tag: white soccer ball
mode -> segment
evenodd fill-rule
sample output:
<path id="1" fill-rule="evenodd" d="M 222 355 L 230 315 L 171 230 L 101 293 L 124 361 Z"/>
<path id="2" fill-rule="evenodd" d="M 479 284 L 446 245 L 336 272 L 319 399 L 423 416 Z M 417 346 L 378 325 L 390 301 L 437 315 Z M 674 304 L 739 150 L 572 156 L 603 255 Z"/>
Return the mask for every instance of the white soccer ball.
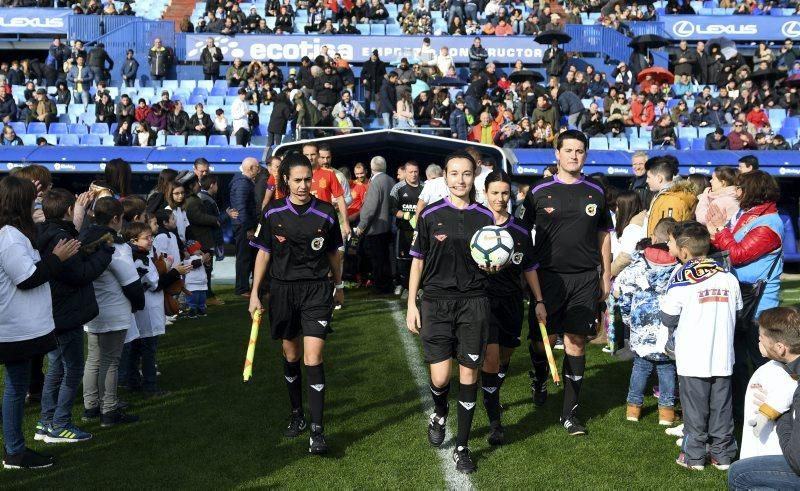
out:
<path id="1" fill-rule="evenodd" d="M 501 227 L 495 226 L 487 226 L 478 230 L 473 236 L 470 242 L 470 251 L 472 257 L 478 265 L 488 268 L 505 266 L 512 257 L 514 250 L 514 242 L 510 233 Z"/>

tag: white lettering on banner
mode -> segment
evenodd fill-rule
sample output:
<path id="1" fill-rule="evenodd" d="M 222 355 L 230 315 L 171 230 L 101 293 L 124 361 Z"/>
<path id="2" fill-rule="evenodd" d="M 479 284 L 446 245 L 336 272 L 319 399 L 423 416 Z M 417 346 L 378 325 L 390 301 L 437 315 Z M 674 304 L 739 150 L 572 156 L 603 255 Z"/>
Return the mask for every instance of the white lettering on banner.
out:
<path id="1" fill-rule="evenodd" d="M 779 174 L 782 175 L 788 175 L 786 174 L 795 175 L 800 175 L 800 169 L 796 168 L 779 167 Z"/>
<path id="2" fill-rule="evenodd" d="M 23 164 L 7 163 L 6 166 L 8 170 L 12 170 L 16 168 L 21 168 L 26 166 Z"/>
<path id="3" fill-rule="evenodd" d="M 627 175 L 628 174 L 630 169 L 626 167 L 616 167 L 610 166 L 612 167 L 608 167 L 607 172 L 608 175 L 621 174 Z"/>
<path id="4" fill-rule="evenodd" d="M 54 167 L 53 165 L 55 171 L 74 171 L 76 170 L 76 166 L 74 164 L 70 164 L 54 163 Z"/>
<path id="5" fill-rule="evenodd" d="M 6 18 L 0 17 L 0 27 L 27 28 L 25 27 L 38 28 L 44 27 L 47 28 L 64 28 L 64 17 L 46 18 L 38 18 L 16 17 Z"/>
<path id="6" fill-rule="evenodd" d="M 346 44 L 335 45 L 330 43 L 322 43 L 319 38 L 313 38 L 309 43 L 306 39 L 295 43 L 253 43 L 246 47 L 240 47 L 238 42 L 232 38 L 224 36 L 215 36 L 214 41 L 224 55 L 232 59 L 237 57 L 261 61 L 269 59 L 277 61 L 298 61 L 305 56 L 312 58 L 318 54 L 322 46 L 326 46 L 334 52 L 340 53 L 344 59 L 353 59 L 354 50 L 352 45 Z M 187 59 L 199 58 L 200 54 L 205 46 L 205 41 L 197 41 L 187 53 Z M 249 52 L 244 50 L 248 48 Z"/>
<path id="7" fill-rule="evenodd" d="M 696 167 L 692 166 L 688 169 L 690 174 L 695 174 L 695 173 L 699 174 L 710 175 L 711 173 L 711 169 L 700 167 Z"/>
<path id="8" fill-rule="evenodd" d="M 758 34 L 758 25 L 754 24 L 729 25 L 717 24 L 709 24 L 705 26 L 698 25 L 686 20 L 682 20 L 675 23 L 672 29 L 674 34 L 679 37 L 689 37 L 696 33 L 703 35 L 717 36 L 722 35 L 754 35 Z M 784 26 L 786 29 L 786 24 L 792 23 L 788 21 Z"/>
<path id="9" fill-rule="evenodd" d="M 795 38 L 800 37 L 800 22 L 796 21 L 788 21 L 783 24 L 781 31 L 783 35 L 789 38 Z"/>

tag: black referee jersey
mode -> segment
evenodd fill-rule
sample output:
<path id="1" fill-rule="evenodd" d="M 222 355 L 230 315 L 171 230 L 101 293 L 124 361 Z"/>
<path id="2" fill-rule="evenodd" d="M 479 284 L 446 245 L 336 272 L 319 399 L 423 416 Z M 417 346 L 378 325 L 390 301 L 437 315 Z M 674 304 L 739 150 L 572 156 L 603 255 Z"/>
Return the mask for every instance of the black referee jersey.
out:
<path id="1" fill-rule="evenodd" d="M 514 242 L 514 251 L 508 265 L 498 272 L 489 275 L 489 286 L 488 293 L 490 297 L 522 296 L 523 290 L 521 279 L 522 273 L 538 269 L 530 236 L 527 230 L 518 224 L 512 216 L 505 223 L 497 225 L 509 232 Z"/>
<path id="2" fill-rule="evenodd" d="M 399 211 L 408 212 L 413 216 L 416 212 L 416 207 L 423 187 L 421 183 L 416 186 L 409 185 L 405 180 L 393 187 L 390 196 L 390 211 L 393 217 Z M 405 231 L 414 231 L 408 220 L 397 219 L 398 229 Z"/>
<path id="3" fill-rule="evenodd" d="M 611 231 L 613 227 L 610 212 L 607 207 L 604 190 L 597 182 L 585 176 L 572 184 L 567 184 L 560 181 L 557 176 L 544 179 L 531 189 L 518 211 L 519 220 L 527 230 L 533 229 L 534 254 L 538 261 L 541 270 L 559 273 L 577 273 L 590 271 L 598 268 L 601 263 L 601 253 L 598 238 L 598 231 Z"/>
<path id="4" fill-rule="evenodd" d="M 469 243 L 477 229 L 494 224 L 493 213 L 476 202 L 461 210 L 455 207 L 446 197 L 425 207 L 417 221 L 417 226 L 412 242 L 410 255 L 425 260 L 422 281 L 425 297 L 434 299 L 439 298 L 486 296 L 487 282 L 487 275 L 471 257 Z"/>
<path id="5" fill-rule="evenodd" d="M 335 251 L 343 244 L 336 212 L 331 204 L 314 198 L 304 205 L 294 205 L 288 197 L 272 201 L 260 221 L 250 245 L 270 253 L 270 271 L 271 277 L 281 281 L 296 281 L 327 280 L 330 269 L 328 253 Z"/>

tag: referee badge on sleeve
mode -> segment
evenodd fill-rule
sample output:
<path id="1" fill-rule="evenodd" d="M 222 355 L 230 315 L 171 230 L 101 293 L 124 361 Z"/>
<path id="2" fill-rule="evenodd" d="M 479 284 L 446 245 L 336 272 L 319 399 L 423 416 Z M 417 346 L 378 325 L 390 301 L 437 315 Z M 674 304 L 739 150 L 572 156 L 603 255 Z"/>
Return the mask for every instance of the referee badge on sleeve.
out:
<path id="1" fill-rule="evenodd" d="M 586 206 L 585 211 L 588 216 L 595 216 L 597 211 L 597 205 L 595 204 L 590 204 Z"/>
<path id="2" fill-rule="evenodd" d="M 411 243 L 412 245 L 416 244 L 417 237 L 418 235 L 418 231 L 414 231 L 413 234 Z"/>
<path id="3" fill-rule="evenodd" d="M 255 231 L 255 236 L 259 236 L 261 228 L 261 223 L 259 223 Z"/>
<path id="4" fill-rule="evenodd" d="M 324 241 L 324 237 L 319 237 L 314 239 L 313 239 L 311 243 L 311 247 L 314 251 L 318 251 L 323 247 Z"/>

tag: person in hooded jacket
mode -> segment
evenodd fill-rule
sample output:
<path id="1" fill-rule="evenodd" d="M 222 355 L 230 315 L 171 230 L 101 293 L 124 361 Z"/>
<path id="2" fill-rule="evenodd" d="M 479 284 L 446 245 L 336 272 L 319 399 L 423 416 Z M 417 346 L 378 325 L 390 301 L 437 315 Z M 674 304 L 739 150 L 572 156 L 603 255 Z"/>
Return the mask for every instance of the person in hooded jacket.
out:
<path id="1" fill-rule="evenodd" d="M 267 146 L 280 145 L 282 138 L 286 131 L 289 120 L 294 119 L 295 115 L 293 108 L 288 99 L 286 92 L 282 92 L 276 96 L 272 113 L 271 113 L 268 125 L 268 136 Z"/>
<path id="2" fill-rule="evenodd" d="M 72 422 L 72 409 L 83 374 L 83 325 L 97 316 L 99 311 L 92 282 L 105 271 L 111 262 L 113 249 L 103 241 L 100 245 L 87 244 L 80 253 L 62 263 L 62 268 L 50 280 L 53 311 L 58 347 L 48 354 L 48 368 L 43 387 L 40 419 L 36 426 L 35 439 L 49 443 L 74 442 L 90 439 L 92 435 L 77 428 Z M 41 206 L 46 220 L 37 225 L 37 249 L 42 256 L 50 255 L 60 240 L 77 239 L 79 234 L 72 221 L 76 200 L 75 195 L 64 189 L 52 189 L 44 193 Z M 88 204 L 88 193 L 80 197 L 82 205 Z"/>

